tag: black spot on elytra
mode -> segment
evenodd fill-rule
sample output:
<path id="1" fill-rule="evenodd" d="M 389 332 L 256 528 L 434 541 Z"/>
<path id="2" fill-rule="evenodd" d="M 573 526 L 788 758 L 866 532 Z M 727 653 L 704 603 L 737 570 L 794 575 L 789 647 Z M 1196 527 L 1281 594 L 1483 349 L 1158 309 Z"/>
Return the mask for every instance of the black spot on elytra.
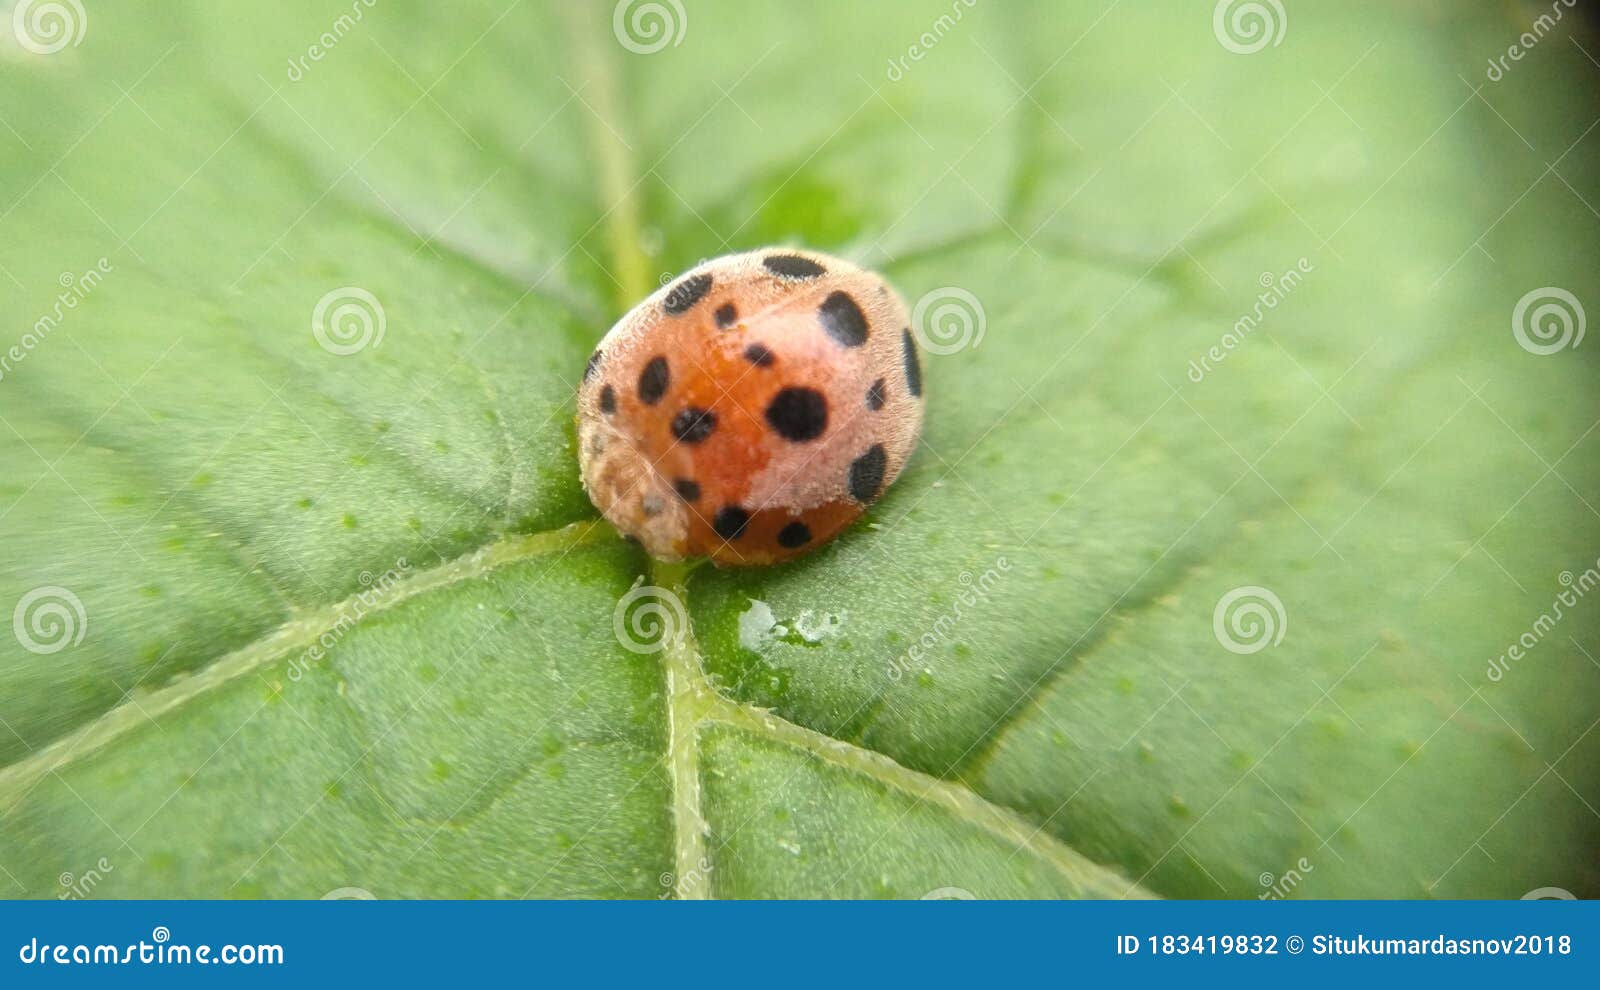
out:
<path id="1" fill-rule="evenodd" d="M 748 346 L 744 352 L 745 358 L 753 364 L 759 367 L 770 367 L 775 361 L 775 356 L 770 349 L 760 343 L 755 343 Z"/>
<path id="2" fill-rule="evenodd" d="M 720 329 L 729 329 L 737 323 L 738 317 L 737 309 L 734 303 L 730 302 L 722 305 L 714 312 L 714 318 L 717 325 Z"/>
<path id="3" fill-rule="evenodd" d="M 599 405 L 602 412 L 609 415 L 615 412 L 616 408 L 616 397 L 614 388 L 608 384 L 602 388 L 599 397 Z"/>
<path id="4" fill-rule="evenodd" d="M 915 342 L 909 328 L 903 330 L 903 357 L 908 391 L 913 396 L 920 396 L 922 392 L 922 378 L 919 358 Z"/>
<path id="5" fill-rule="evenodd" d="M 603 354 L 600 350 L 596 350 L 590 356 L 586 364 L 583 375 L 583 381 L 587 382 L 591 380 L 597 370 Z"/>
<path id="6" fill-rule="evenodd" d="M 674 483 L 674 488 L 679 497 L 687 502 L 697 501 L 701 495 L 701 489 L 698 483 L 691 479 L 677 479 Z"/>
<path id="7" fill-rule="evenodd" d="M 716 533 L 725 540 L 731 541 L 737 539 L 745 532 L 750 520 L 750 513 L 741 507 L 729 505 L 722 508 L 717 511 L 713 519 L 713 527 Z"/>
<path id="8" fill-rule="evenodd" d="M 785 526 L 778 534 L 778 541 L 781 546 L 788 549 L 793 549 L 803 546 L 811 540 L 812 536 L 811 531 L 803 522 L 795 521 Z"/>
<path id="9" fill-rule="evenodd" d="M 866 394 L 866 403 L 868 408 L 873 411 L 878 411 L 885 405 L 887 396 L 886 391 L 887 387 L 884 379 L 880 378 L 873 382 Z"/>
<path id="10" fill-rule="evenodd" d="M 716 427 L 717 419 L 713 411 L 692 407 L 686 407 L 675 415 L 670 426 L 673 435 L 680 441 L 691 444 L 697 444 L 709 437 Z"/>
<path id="11" fill-rule="evenodd" d="M 641 401 L 648 405 L 653 405 L 659 402 L 665 393 L 670 379 L 668 364 L 665 357 L 658 356 L 651 359 L 640 374 L 638 382 L 638 394 Z"/>
<path id="12" fill-rule="evenodd" d="M 710 291 L 712 284 L 712 276 L 706 272 L 685 278 L 672 286 L 663 298 L 662 307 L 667 315 L 679 315 L 691 308 Z"/>
<path id="13" fill-rule="evenodd" d="M 851 494 L 858 502 L 871 503 L 881 492 L 886 472 L 887 462 L 886 451 L 880 443 L 872 447 L 864 454 L 853 461 L 849 470 L 848 487 Z"/>
<path id="14" fill-rule="evenodd" d="M 763 258 L 763 265 L 774 274 L 787 278 L 806 279 L 817 277 L 827 273 L 822 265 L 800 255 L 771 255 Z"/>
<path id="15" fill-rule="evenodd" d="M 827 401 L 821 393 L 813 389 L 804 387 L 787 387 L 777 393 L 766 408 L 765 417 L 769 424 L 784 438 L 793 442 L 803 442 L 815 439 L 825 431 L 828 420 Z"/>
<path id="16" fill-rule="evenodd" d="M 835 291 L 827 297 L 819 307 L 818 316 L 824 330 L 836 341 L 846 347 L 861 346 L 866 340 L 868 333 L 866 318 L 851 296 L 842 291 Z"/>

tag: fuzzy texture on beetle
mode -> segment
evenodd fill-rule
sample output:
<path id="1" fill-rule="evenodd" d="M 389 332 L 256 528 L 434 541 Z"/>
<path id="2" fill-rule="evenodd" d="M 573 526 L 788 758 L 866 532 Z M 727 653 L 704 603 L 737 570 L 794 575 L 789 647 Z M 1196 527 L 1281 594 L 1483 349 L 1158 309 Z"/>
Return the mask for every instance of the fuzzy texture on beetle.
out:
<path id="1" fill-rule="evenodd" d="M 894 481 L 914 451 L 923 417 L 923 380 L 918 349 L 903 301 L 878 274 L 817 252 L 775 248 L 721 257 L 695 268 L 641 302 L 610 330 L 588 361 L 578 396 L 579 467 L 587 493 L 607 519 L 656 557 L 667 560 L 705 556 L 722 565 L 766 564 L 787 560 L 832 540 Z"/>

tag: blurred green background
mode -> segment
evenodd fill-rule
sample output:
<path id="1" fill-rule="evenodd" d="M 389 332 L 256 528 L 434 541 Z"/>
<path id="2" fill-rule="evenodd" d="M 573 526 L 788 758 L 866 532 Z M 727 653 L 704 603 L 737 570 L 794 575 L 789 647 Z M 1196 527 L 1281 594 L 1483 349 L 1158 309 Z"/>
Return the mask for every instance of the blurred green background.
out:
<path id="1" fill-rule="evenodd" d="M 607 2 L 0 3 L 0 563 L 0 599 L 14 625 L 0 640 L 0 896 L 313 897 L 350 887 L 381 897 L 923 896 L 1516 897 L 1543 887 L 1600 895 L 1600 595 L 1588 591 L 1600 551 L 1595 351 L 1579 332 L 1599 309 L 1598 41 L 1591 22 L 1561 3 L 1395 3 Z M 793 565 L 757 572 L 656 568 L 596 519 L 576 480 L 572 391 L 589 350 L 626 307 L 705 257 L 779 243 L 822 249 L 884 271 L 923 315 L 928 411 L 924 442 L 908 472 L 852 533 Z M 617 604 L 641 577 L 692 620 L 691 638 L 629 650 Z"/>

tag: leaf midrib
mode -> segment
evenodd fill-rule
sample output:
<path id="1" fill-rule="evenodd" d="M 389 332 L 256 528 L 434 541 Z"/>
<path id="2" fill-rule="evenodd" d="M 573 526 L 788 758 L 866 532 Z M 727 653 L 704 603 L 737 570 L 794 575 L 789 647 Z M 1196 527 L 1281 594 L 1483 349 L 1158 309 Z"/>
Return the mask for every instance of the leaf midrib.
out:
<path id="1" fill-rule="evenodd" d="M 700 900 L 711 896 L 706 847 L 708 829 L 701 801 L 699 739 L 701 730 L 714 723 L 747 731 L 879 784 L 914 801 L 939 807 L 966 823 L 1040 859 L 1078 889 L 1122 889 L 1124 897 L 1149 897 L 1139 886 L 1087 859 L 1017 812 L 991 802 L 969 788 L 903 766 L 889 755 L 825 735 L 725 695 L 707 676 L 691 623 L 666 642 L 661 650 L 669 730 L 666 760 L 673 797 L 674 897 Z M 637 193 L 644 177 L 637 174 L 631 149 L 616 130 L 627 125 L 618 101 L 615 59 L 594 46 L 595 33 L 580 21 L 584 14 L 568 18 L 574 49 L 595 73 L 596 105 L 588 118 L 591 141 L 600 160 L 601 201 L 618 291 L 616 312 L 623 313 L 651 292 Z M 679 600 L 690 616 L 688 578 L 695 565 L 650 560 L 651 583 Z"/>
<path id="2" fill-rule="evenodd" d="M 1134 883 L 1092 862 L 1014 810 L 991 802 L 968 787 L 905 767 L 886 754 L 820 733 L 722 693 L 708 678 L 691 628 L 662 651 L 669 728 L 666 761 L 673 795 L 675 896 L 699 898 L 712 895 L 702 877 L 708 831 L 700 800 L 699 735 L 705 728 L 717 724 L 765 738 L 914 800 L 940 808 L 969 825 L 1039 859 L 1078 889 L 1123 890 L 1123 896 L 1150 896 Z M 335 603 L 299 613 L 246 645 L 147 694 L 112 707 L 92 721 L 0 770 L 0 815 L 17 806 L 42 778 L 101 750 L 118 739 L 237 679 L 311 646 L 341 623 L 384 612 L 416 597 L 490 573 L 529 558 L 620 537 L 608 523 L 594 518 L 540 533 L 508 536 L 408 577 L 379 593 L 364 592 Z M 576 60 L 592 74 L 595 87 L 589 130 L 599 169 L 599 204 L 616 285 L 616 312 L 624 312 L 651 291 L 648 259 L 641 247 L 640 176 L 631 151 L 616 130 L 623 118 L 618 97 L 618 74 L 612 54 L 595 47 L 598 34 L 583 21 L 594 14 L 574 5 L 566 19 Z M 651 561 L 651 582 L 678 596 L 688 610 L 688 565 Z"/>

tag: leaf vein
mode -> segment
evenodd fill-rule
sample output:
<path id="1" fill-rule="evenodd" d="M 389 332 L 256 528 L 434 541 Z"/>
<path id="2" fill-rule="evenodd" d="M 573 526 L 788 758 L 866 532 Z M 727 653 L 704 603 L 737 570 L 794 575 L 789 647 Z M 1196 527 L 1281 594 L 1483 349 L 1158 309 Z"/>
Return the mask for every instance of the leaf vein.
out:
<path id="1" fill-rule="evenodd" d="M 342 621 L 355 621 L 392 608 L 414 597 L 468 580 L 531 557 L 570 549 L 615 534 L 609 525 L 597 520 L 571 524 L 558 530 L 504 538 L 458 558 L 403 579 L 379 593 L 364 592 L 337 603 L 295 616 L 265 635 L 160 688 L 110 708 L 97 719 L 0 770 L 0 800 L 12 796 L 4 811 L 12 809 L 40 778 L 93 753 L 126 734 L 296 650 L 306 649 Z"/>

